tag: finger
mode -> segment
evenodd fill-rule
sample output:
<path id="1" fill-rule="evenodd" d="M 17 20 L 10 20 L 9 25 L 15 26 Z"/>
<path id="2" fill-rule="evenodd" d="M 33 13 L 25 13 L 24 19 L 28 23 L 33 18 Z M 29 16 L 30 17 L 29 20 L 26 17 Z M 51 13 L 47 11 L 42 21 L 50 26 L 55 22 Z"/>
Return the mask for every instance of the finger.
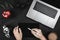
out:
<path id="1" fill-rule="evenodd" d="M 16 29 L 16 26 L 13 30 L 14 33 Z"/>
<path id="2" fill-rule="evenodd" d="M 37 30 L 35 31 L 39 30 L 37 28 L 33 28 L 32 30 Z"/>
<path id="3" fill-rule="evenodd" d="M 14 28 L 13 31 L 14 32 L 18 32 L 18 26 Z"/>
<path id="4" fill-rule="evenodd" d="M 38 36 L 39 36 L 35 31 L 31 31 L 31 32 L 35 37 Z"/>
<path id="5" fill-rule="evenodd" d="M 17 26 L 16 28 L 17 30 L 19 26 Z"/>
<path id="6" fill-rule="evenodd" d="M 15 30 L 16 30 L 17 33 L 19 28 L 17 27 L 19 27 L 18 25 Z"/>
<path id="7" fill-rule="evenodd" d="M 31 33 L 33 34 L 37 33 L 35 31 L 31 30 Z"/>
<path id="8" fill-rule="evenodd" d="M 33 28 L 35 29 L 31 29 L 33 30 L 37 32 L 37 33 L 41 32 L 41 29 Z"/>
<path id="9" fill-rule="evenodd" d="M 19 33 L 23 34 L 22 33 L 21 28 L 19 28 Z"/>
<path id="10" fill-rule="evenodd" d="M 31 30 L 33 30 L 33 31 L 37 32 L 39 30 L 35 28 Z"/>

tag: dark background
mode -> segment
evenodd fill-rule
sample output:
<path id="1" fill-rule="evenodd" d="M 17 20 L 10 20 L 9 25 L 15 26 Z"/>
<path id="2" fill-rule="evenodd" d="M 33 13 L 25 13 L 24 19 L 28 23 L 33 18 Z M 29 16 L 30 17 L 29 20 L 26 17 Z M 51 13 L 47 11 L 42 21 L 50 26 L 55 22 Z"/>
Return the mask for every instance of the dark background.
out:
<path id="1" fill-rule="evenodd" d="M 8 27 L 9 27 L 10 30 L 12 28 L 19 24 L 19 23 L 38 23 L 37 22 L 26 17 L 26 15 L 28 11 L 31 3 L 32 3 L 32 0 L 0 0 L 0 4 L 4 5 L 5 6 L 4 2 L 6 1 L 7 3 L 9 3 L 13 5 L 13 8 L 12 8 L 10 6 L 5 8 L 5 9 L 0 7 L 0 40 L 13 40 L 14 38 L 13 36 L 11 36 L 11 38 L 8 39 L 8 38 L 5 37 L 3 31 L 2 27 L 3 25 L 9 25 Z M 60 17 L 59 17 L 58 21 L 54 29 L 52 29 L 45 26 L 45 25 L 39 23 L 39 28 L 42 29 L 43 33 L 47 37 L 47 35 L 51 32 L 54 31 L 58 34 L 58 37 L 59 37 L 58 40 L 59 40 L 60 37 Z M 60 1 L 59 0 L 41 0 L 47 3 L 52 5 L 60 9 Z M 4 10 L 10 10 L 11 11 L 11 16 L 8 19 L 6 19 L 1 16 L 1 14 Z M 13 26 L 11 26 L 12 24 Z M 15 25 L 15 24 L 17 24 Z M 13 35 L 13 34 L 12 35 Z"/>

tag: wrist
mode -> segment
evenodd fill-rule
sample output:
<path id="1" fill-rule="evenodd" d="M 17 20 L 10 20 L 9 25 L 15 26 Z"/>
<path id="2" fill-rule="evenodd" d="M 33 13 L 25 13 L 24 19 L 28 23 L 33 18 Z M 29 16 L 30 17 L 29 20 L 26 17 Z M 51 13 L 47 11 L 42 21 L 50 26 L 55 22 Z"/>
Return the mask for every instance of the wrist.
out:
<path id="1" fill-rule="evenodd" d="M 16 40 L 20 40 L 22 39 L 18 39 Z"/>
<path id="2" fill-rule="evenodd" d="M 23 40 L 21 39 L 15 39 L 18 40 Z"/>
<path id="3" fill-rule="evenodd" d="M 43 36 L 42 36 L 38 39 L 43 40 L 48 40 Z"/>

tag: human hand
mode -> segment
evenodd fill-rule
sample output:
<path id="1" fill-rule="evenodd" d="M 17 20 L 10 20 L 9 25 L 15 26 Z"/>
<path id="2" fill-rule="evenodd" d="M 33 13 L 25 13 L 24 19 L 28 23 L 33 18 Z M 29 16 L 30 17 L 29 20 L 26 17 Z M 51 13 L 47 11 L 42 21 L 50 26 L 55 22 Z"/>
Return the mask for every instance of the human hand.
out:
<path id="1" fill-rule="evenodd" d="M 13 33 L 16 39 L 17 40 L 22 40 L 22 32 L 20 28 L 18 28 L 18 26 L 14 28 Z"/>
<path id="2" fill-rule="evenodd" d="M 43 32 L 39 29 L 35 28 L 33 29 L 31 29 L 31 33 L 37 38 L 41 39 L 42 40 L 46 40 L 46 39 L 42 33 Z"/>

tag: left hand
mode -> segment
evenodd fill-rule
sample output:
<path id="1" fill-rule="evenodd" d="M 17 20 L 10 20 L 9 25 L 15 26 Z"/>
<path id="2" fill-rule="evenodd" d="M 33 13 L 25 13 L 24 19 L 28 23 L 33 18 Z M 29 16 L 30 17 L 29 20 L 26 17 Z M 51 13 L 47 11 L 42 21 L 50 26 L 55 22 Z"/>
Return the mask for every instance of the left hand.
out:
<path id="1" fill-rule="evenodd" d="M 18 26 L 14 28 L 13 33 L 16 39 L 17 40 L 22 40 L 22 32 L 20 28 L 18 28 Z M 18 31 L 18 29 L 19 29 L 19 30 Z"/>

